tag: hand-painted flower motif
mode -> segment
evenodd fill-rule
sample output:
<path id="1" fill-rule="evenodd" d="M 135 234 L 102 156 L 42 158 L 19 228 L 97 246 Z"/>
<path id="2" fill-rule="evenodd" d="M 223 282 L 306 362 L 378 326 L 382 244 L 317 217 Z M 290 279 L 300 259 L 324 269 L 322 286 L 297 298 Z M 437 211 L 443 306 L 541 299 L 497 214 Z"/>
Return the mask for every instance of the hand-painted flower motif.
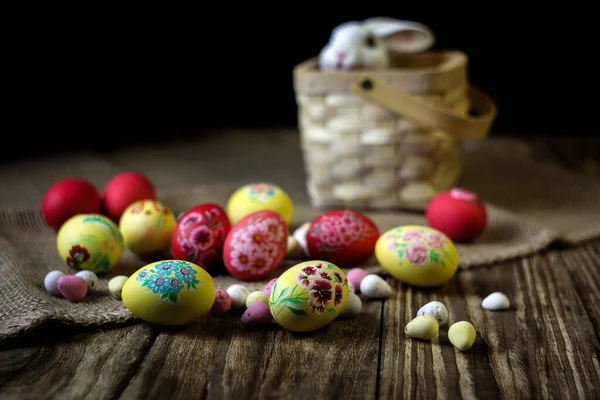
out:
<path id="1" fill-rule="evenodd" d="M 221 260 L 221 253 L 225 238 L 230 228 L 230 223 L 224 211 L 217 205 L 211 203 L 207 203 L 198 206 L 188 211 L 182 215 L 176 226 L 171 245 L 171 249 L 175 258 L 195 263 L 208 270 L 216 266 Z"/>
<path id="2" fill-rule="evenodd" d="M 422 237 L 422 233 L 423 232 L 418 229 L 409 229 L 404 231 L 402 235 L 402 239 L 406 241 L 414 239 L 417 239 Z"/>
<path id="3" fill-rule="evenodd" d="M 267 183 L 256 183 L 248 185 L 248 196 L 251 201 L 257 201 L 263 203 L 271 199 L 276 193 L 277 187 L 271 184 Z"/>
<path id="4" fill-rule="evenodd" d="M 444 248 L 449 242 L 445 236 L 437 231 L 426 227 L 399 227 L 384 235 L 385 244 L 386 248 L 395 252 L 397 258 L 404 258 L 414 265 L 422 265 L 426 263 L 428 259 L 434 262 L 438 262 L 444 267 L 446 259 L 453 262 L 452 258 Z"/>
<path id="5" fill-rule="evenodd" d="M 427 244 L 432 248 L 440 248 L 444 246 L 445 245 L 445 241 L 444 237 L 440 234 L 435 232 L 427 232 L 424 237 Z"/>
<path id="6" fill-rule="evenodd" d="M 318 315 L 327 314 L 334 314 L 337 308 L 344 300 L 344 287 L 348 287 L 348 282 L 342 275 L 341 270 L 332 264 L 314 263 L 302 267 L 297 273 L 296 278 L 296 283 L 287 287 L 274 297 L 270 299 L 269 304 L 276 319 L 281 312 L 286 311 L 291 314 L 298 317 L 305 317 L 309 315 L 308 312 Z M 277 292 L 278 281 L 273 285 L 272 294 Z"/>
<path id="7" fill-rule="evenodd" d="M 421 241 L 416 240 L 412 240 L 408 242 L 406 247 L 405 254 L 406 258 L 414 265 L 420 265 L 424 264 L 427 260 L 428 253 L 426 245 Z"/>
<path id="8" fill-rule="evenodd" d="M 142 269 L 136 277 L 136 281 L 141 281 L 140 287 L 146 287 L 154 293 L 160 293 L 160 301 L 167 301 L 171 303 L 178 303 L 180 290 L 197 291 L 197 287 L 203 283 L 196 277 L 197 271 L 184 261 L 174 260 L 161 262 L 148 269 Z"/>
<path id="9" fill-rule="evenodd" d="M 74 268 L 79 268 L 82 263 L 86 262 L 90 258 L 90 254 L 88 250 L 84 247 L 79 245 L 73 245 L 69 251 L 70 258 L 69 256 L 66 261 L 68 265 Z"/>
<path id="10" fill-rule="evenodd" d="M 242 225 L 237 225 L 226 240 L 226 250 L 227 254 L 226 263 L 228 268 L 234 275 L 238 273 L 248 278 L 260 277 L 272 271 L 280 262 L 285 255 L 285 248 L 287 244 L 287 236 L 285 230 L 285 223 L 281 217 L 275 218 L 272 211 L 266 218 L 262 215 L 250 218 Z"/>

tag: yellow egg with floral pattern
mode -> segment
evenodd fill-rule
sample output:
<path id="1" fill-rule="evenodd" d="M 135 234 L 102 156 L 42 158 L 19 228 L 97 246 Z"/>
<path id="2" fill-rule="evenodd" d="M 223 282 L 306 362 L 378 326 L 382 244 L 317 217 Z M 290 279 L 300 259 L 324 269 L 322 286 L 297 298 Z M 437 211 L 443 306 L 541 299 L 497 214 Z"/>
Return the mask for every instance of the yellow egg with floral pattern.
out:
<path id="1" fill-rule="evenodd" d="M 313 260 L 297 264 L 282 273 L 273 286 L 269 300 L 269 307 L 274 320 L 281 326 L 289 331 L 303 332 L 314 331 L 324 327 L 332 322 L 344 308 L 349 295 L 349 288 L 347 279 L 342 269 L 325 261 Z"/>
<path id="2" fill-rule="evenodd" d="M 251 183 L 238 188 L 230 197 L 226 205 L 228 217 L 233 225 L 248 215 L 258 211 L 269 210 L 279 213 L 283 218 L 287 225 L 291 223 L 294 211 L 294 206 L 292 201 L 288 194 L 280 187 L 271 183 L 260 182 L 258 183 Z"/>
<path id="3" fill-rule="evenodd" d="M 105 216 L 98 214 L 79 214 L 72 217 L 61 226 L 57 234 L 57 248 L 62 259 L 71 267 L 81 270 L 90 270 L 99 275 L 109 272 L 120 260 L 125 249 L 124 240 L 116 224 Z"/>
<path id="4" fill-rule="evenodd" d="M 459 263 L 457 250 L 453 242 L 444 233 L 426 226 L 408 225 L 394 228 L 382 234 L 377 241 L 375 248 L 375 255 L 381 266 L 397 279 L 410 285 L 425 287 L 434 287 L 441 286 L 454 276 L 458 268 Z"/>
<path id="5" fill-rule="evenodd" d="M 141 200 L 133 203 L 122 213 L 119 223 L 119 227 L 122 233 L 126 247 L 130 249 L 134 254 L 144 257 L 151 257 L 161 253 L 168 249 L 171 244 L 171 239 L 177 223 L 176 217 L 170 209 L 160 202 L 156 200 Z"/>
<path id="6" fill-rule="evenodd" d="M 193 263 L 181 260 L 165 260 L 151 263 L 141 268 L 130 276 L 123 286 L 121 294 L 123 303 L 135 316 L 147 322 L 162 325 L 184 325 L 192 323 L 209 312 L 213 305 L 216 295 L 216 288 L 212 277 L 201 267 Z"/>

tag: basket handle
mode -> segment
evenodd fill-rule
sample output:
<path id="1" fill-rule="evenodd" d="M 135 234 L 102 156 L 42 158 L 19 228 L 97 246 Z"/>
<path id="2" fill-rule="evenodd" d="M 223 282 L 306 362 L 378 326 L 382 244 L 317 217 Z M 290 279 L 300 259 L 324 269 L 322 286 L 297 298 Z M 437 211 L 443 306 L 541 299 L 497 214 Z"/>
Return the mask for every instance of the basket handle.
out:
<path id="1" fill-rule="evenodd" d="M 495 104 L 487 95 L 473 87 L 469 87 L 468 94 L 470 98 L 471 107 L 476 113 L 478 117 L 472 117 L 468 115 L 462 115 L 447 108 L 439 107 L 426 100 L 415 97 L 400 88 L 368 74 L 363 74 L 358 76 L 353 85 L 353 91 L 364 97 L 397 114 L 402 115 L 418 123 L 445 131 L 458 139 L 476 139 L 486 136 L 496 117 L 497 111 Z"/>

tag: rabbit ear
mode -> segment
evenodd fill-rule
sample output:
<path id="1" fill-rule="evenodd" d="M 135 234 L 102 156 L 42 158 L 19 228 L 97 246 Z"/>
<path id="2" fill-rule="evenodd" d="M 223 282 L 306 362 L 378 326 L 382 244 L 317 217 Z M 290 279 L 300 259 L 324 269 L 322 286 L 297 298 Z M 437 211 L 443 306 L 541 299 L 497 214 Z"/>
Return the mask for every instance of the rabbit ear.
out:
<path id="1" fill-rule="evenodd" d="M 425 51 L 432 47 L 435 42 L 435 38 L 433 32 L 426 26 L 417 22 L 400 20 L 384 17 L 375 17 L 363 21 L 363 25 L 374 32 L 378 36 L 382 37 L 390 49 L 394 51 L 408 53 Z"/>

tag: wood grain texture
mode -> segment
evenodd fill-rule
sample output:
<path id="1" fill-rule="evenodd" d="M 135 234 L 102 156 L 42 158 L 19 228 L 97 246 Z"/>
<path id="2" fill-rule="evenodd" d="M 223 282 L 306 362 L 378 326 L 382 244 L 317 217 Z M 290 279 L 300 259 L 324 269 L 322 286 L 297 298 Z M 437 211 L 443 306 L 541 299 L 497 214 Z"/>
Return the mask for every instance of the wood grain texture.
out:
<path id="1" fill-rule="evenodd" d="M 32 337 L 27 337 L 6 345 L 0 351 L 0 399 L 45 399 L 49 398 L 70 399 L 79 399 L 83 398 L 100 399 L 118 397 L 127 385 L 145 355 L 152 346 L 157 333 L 150 326 L 142 324 L 102 330 L 85 330 L 62 326 L 55 327 L 43 331 Z"/>
<path id="2" fill-rule="evenodd" d="M 158 337 L 123 394 L 123 398 L 207 398 L 212 399 L 233 398 L 305 398 L 308 392 L 313 398 L 352 398 L 361 399 L 375 397 L 376 390 L 381 304 L 379 300 L 364 303 L 363 311 L 357 318 L 350 320 L 338 320 L 317 333 L 309 334 L 296 334 L 274 327 L 266 330 L 250 331 L 241 326 L 238 315 L 227 315 L 217 318 L 208 316 L 192 326 L 177 330 L 163 330 Z"/>

